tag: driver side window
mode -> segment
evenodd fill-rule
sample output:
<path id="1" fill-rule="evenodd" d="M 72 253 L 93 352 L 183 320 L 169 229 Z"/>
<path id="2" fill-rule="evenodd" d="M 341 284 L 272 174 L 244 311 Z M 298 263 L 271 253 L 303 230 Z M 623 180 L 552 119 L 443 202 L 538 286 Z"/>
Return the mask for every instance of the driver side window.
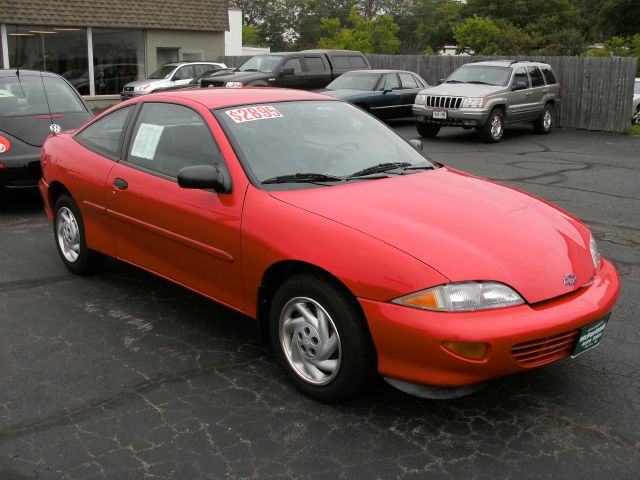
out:
<path id="1" fill-rule="evenodd" d="M 517 82 L 522 82 L 526 83 L 528 89 L 529 87 L 529 81 L 527 73 L 524 67 L 520 67 L 515 72 L 512 85 L 514 86 L 517 85 Z"/>
<path id="2" fill-rule="evenodd" d="M 292 58 L 286 61 L 283 67 L 283 69 L 288 68 L 293 68 L 294 70 L 294 74 L 297 74 L 303 71 L 301 66 L 300 59 L 296 57 L 297 58 Z"/>

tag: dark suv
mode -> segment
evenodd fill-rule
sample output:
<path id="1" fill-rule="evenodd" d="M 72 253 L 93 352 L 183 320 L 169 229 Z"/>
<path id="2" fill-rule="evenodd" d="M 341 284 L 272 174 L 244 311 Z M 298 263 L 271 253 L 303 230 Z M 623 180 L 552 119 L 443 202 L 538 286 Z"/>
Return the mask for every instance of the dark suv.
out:
<path id="1" fill-rule="evenodd" d="M 417 130 L 423 137 L 436 137 L 441 127 L 452 126 L 479 130 L 482 139 L 487 142 L 497 142 L 502 138 L 505 124 L 528 122 L 532 123 L 536 132 L 546 134 L 552 127 L 555 110 L 561 100 L 561 89 L 550 66 L 540 62 L 498 60 L 474 62 L 461 66 L 439 85 L 423 90 L 417 95 L 412 110 L 415 117 Z"/>

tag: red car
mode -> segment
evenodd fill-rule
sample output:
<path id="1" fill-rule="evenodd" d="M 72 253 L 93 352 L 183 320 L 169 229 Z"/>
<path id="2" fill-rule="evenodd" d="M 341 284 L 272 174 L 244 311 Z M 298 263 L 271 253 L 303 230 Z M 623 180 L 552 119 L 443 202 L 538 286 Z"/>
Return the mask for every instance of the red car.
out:
<path id="1" fill-rule="evenodd" d="M 277 357 L 296 387 L 321 401 L 342 401 L 362 391 L 378 373 L 396 387 L 421 396 L 452 396 L 471 391 L 485 380 L 530 369 L 581 353 L 598 344 L 620 289 L 617 270 L 599 254 L 588 228 L 566 212 L 528 194 L 452 169 L 432 161 L 382 123 L 356 107 L 319 94 L 281 89 L 262 88 L 179 91 L 153 94 L 118 105 L 77 130 L 49 138 L 43 147 L 41 192 L 63 262 L 74 274 L 93 272 L 108 255 L 139 266 L 256 319 L 270 338 Z"/>

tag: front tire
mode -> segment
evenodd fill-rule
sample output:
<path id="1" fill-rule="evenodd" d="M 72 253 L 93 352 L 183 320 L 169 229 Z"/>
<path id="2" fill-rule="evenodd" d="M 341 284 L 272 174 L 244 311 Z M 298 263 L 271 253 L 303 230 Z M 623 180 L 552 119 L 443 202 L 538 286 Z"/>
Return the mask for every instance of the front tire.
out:
<path id="1" fill-rule="evenodd" d="M 553 110 L 551 104 L 546 104 L 540 116 L 533 122 L 535 132 L 539 134 L 548 134 L 551 130 L 553 123 Z"/>
<path id="2" fill-rule="evenodd" d="M 500 141 L 504 132 L 504 112 L 499 108 L 494 108 L 490 113 L 486 122 L 480 129 L 480 136 L 483 142 L 490 143 L 496 143 Z"/>
<path id="3" fill-rule="evenodd" d="M 89 249 L 86 245 L 84 225 L 81 213 L 77 205 L 71 196 L 63 193 L 57 200 L 54 207 L 54 232 L 57 249 L 64 264 L 73 273 L 80 275 L 92 273 L 99 269 L 103 264 L 105 259 L 104 255 Z"/>
<path id="4" fill-rule="evenodd" d="M 424 123 L 416 122 L 416 128 L 419 134 L 423 137 L 432 138 L 436 137 L 439 132 L 441 127 L 439 125 L 435 125 Z"/>
<path id="5" fill-rule="evenodd" d="M 345 401 L 363 392 L 370 384 L 376 373 L 376 358 L 372 340 L 366 322 L 356 301 L 343 289 L 320 275 L 299 274 L 284 282 L 275 293 L 270 310 L 270 337 L 276 357 L 292 382 L 300 391 L 317 400 L 329 403 Z"/>

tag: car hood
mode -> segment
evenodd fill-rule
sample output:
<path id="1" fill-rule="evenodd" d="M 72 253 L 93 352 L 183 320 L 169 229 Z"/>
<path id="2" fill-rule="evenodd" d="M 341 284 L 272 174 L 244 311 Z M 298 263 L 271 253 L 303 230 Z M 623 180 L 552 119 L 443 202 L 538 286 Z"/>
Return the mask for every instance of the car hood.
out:
<path id="1" fill-rule="evenodd" d="M 146 84 L 154 85 L 168 83 L 170 82 L 170 80 L 165 78 L 166 79 L 147 79 L 139 80 L 127 83 L 124 87 L 133 87 L 140 86 Z"/>
<path id="2" fill-rule="evenodd" d="M 262 79 L 270 77 L 275 77 L 276 73 L 254 72 L 225 72 L 215 73 L 203 79 L 203 83 L 206 83 L 207 80 L 211 80 L 222 81 L 226 82 L 231 81 L 247 83 L 254 80 L 258 79 Z"/>
<path id="3" fill-rule="evenodd" d="M 323 89 L 316 92 L 324 94 L 335 98 L 343 100 L 357 98 L 363 96 L 371 95 L 374 92 L 368 91 L 359 90 L 351 89 L 338 89 L 334 90 L 328 89 Z"/>
<path id="4" fill-rule="evenodd" d="M 78 113 L 53 114 L 53 118 L 46 114 L 34 116 L 6 117 L 0 117 L 0 133 L 5 132 L 27 144 L 36 147 L 41 147 L 44 141 L 51 133 L 50 127 L 52 123 L 59 125 L 62 130 L 68 130 L 75 129 L 83 124 L 91 118 L 92 114 L 88 112 L 76 112 Z"/>
<path id="5" fill-rule="evenodd" d="M 507 89 L 503 86 L 497 86 L 474 84 L 442 83 L 442 84 L 422 90 L 420 93 L 431 95 L 450 96 L 479 97 L 490 95 Z"/>
<path id="6" fill-rule="evenodd" d="M 568 293 L 591 281 L 595 272 L 590 251 L 588 229 L 572 216 L 541 200 L 514 189 L 443 167 L 436 170 L 391 178 L 316 189 L 272 191 L 271 195 L 282 201 L 348 226 L 396 247 L 433 268 L 452 281 L 489 280 L 502 282 L 517 290 L 528 302 L 535 303 Z M 563 285 L 567 274 L 577 275 L 577 282 L 571 286 Z"/>

